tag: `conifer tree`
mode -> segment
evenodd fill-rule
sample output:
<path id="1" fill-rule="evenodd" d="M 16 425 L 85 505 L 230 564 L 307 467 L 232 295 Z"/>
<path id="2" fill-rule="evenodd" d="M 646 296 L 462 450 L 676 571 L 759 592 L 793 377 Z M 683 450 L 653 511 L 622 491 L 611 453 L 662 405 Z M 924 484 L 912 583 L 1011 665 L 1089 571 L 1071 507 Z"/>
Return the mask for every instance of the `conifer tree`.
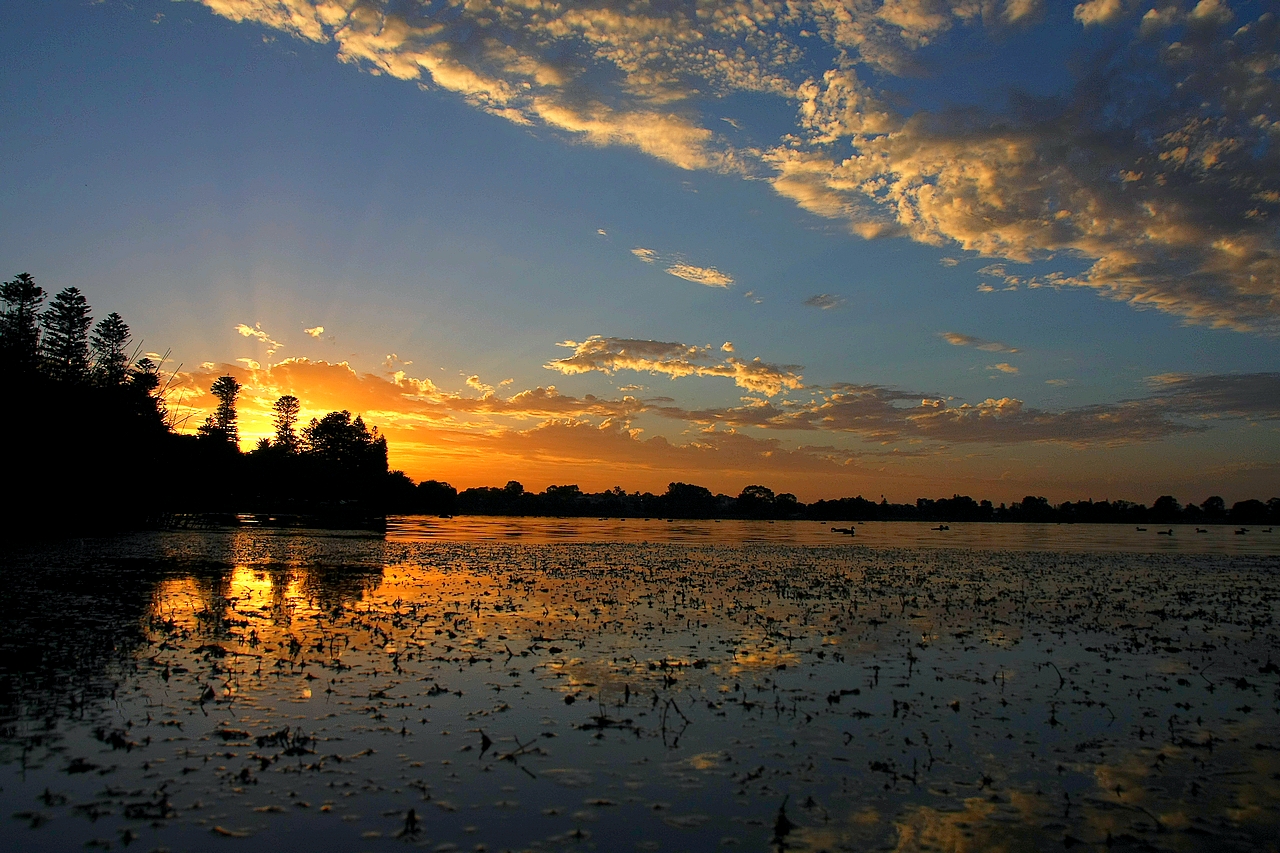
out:
<path id="1" fill-rule="evenodd" d="M 211 393 L 219 399 L 219 404 L 212 417 L 213 426 L 219 431 L 224 439 L 233 445 L 238 446 L 238 434 L 236 402 L 241 386 L 231 375 L 225 375 L 218 378 L 211 387 Z"/>
<path id="2" fill-rule="evenodd" d="M 300 403 L 294 395 L 283 395 L 274 403 L 276 436 L 275 446 L 287 453 L 292 454 L 297 453 L 299 449 L 299 440 L 295 429 L 300 409 Z"/>
<path id="3" fill-rule="evenodd" d="M 130 329 L 117 312 L 113 312 L 97 324 L 94 330 L 91 341 L 94 357 L 94 371 L 99 382 L 107 386 L 118 386 L 125 382 L 128 372 L 128 357 L 125 351 L 130 339 Z"/>
<path id="4" fill-rule="evenodd" d="M 0 314 L 0 358 L 8 369 L 17 373 L 34 373 L 38 366 L 40 337 L 39 310 L 46 296 L 30 274 L 25 272 L 19 274 L 13 279 L 0 285 L 0 299 L 5 304 Z"/>
<path id="5" fill-rule="evenodd" d="M 81 292 L 76 287 L 69 287 L 58 293 L 42 316 L 43 333 L 42 346 L 46 369 L 52 378 L 70 383 L 82 383 L 88 378 L 90 360 L 89 355 L 89 332 L 92 322 L 89 305 Z"/>

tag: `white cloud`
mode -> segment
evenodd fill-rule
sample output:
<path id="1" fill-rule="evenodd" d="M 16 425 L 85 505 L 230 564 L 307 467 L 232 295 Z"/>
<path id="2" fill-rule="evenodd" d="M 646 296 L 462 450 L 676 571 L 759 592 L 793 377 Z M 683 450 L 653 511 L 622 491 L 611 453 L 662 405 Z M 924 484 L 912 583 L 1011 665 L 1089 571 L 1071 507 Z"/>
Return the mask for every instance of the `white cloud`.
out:
<path id="1" fill-rule="evenodd" d="M 260 323 L 256 324 L 252 327 L 242 323 L 235 326 L 235 330 L 242 336 L 255 339 L 267 346 L 267 352 L 268 358 L 281 348 L 282 344 L 272 339 L 261 327 Z"/>

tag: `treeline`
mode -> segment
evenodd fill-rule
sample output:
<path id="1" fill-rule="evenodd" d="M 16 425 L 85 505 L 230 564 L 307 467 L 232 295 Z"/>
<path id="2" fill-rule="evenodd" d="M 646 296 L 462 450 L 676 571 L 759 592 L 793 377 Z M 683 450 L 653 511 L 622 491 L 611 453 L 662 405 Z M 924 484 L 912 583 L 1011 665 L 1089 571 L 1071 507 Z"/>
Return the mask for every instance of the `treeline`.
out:
<path id="1" fill-rule="evenodd" d="M 244 454 L 239 450 L 236 408 L 240 387 L 233 377 L 221 376 L 211 389 L 220 405 L 194 435 L 180 434 L 165 404 L 166 390 L 160 360 L 142 355 L 125 320 L 114 311 L 95 323 L 89 303 L 76 287 L 65 288 L 51 299 L 30 274 L 23 273 L 0 285 L 0 375 L 5 378 L 6 417 L 0 418 L 0 445 L 6 458 L 0 477 L 11 507 L 0 518 L 0 527 L 11 533 L 131 527 L 186 513 L 266 512 L 378 516 L 407 502 L 415 487 L 402 473 L 388 471 L 386 439 L 347 412 L 334 412 L 300 426 L 297 398 L 285 397 L 276 403 L 277 437 Z"/>
<path id="2" fill-rule="evenodd" d="M 29 274 L 24 273 L 0 285 L 0 375 L 5 378 L 6 415 L 0 419 L 0 444 L 4 453 L 3 480 L 10 507 L 3 516 L 3 526 L 13 531 L 55 526 L 63 519 L 88 520 L 107 528 L 144 514 L 143 506 L 174 485 L 165 465 L 166 439 L 171 433 L 162 401 L 161 374 L 157 362 L 139 355 L 126 322 L 114 312 L 94 324 L 86 298 L 75 288 L 67 288 L 51 299 Z"/>
<path id="3" fill-rule="evenodd" d="M 95 323 L 88 302 L 76 287 L 66 288 L 51 299 L 26 272 L 0 285 L 0 376 L 5 378 L 6 417 L 0 418 L 0 444 L 6 457 L 0 476 L 12 508 L 0 517 L 0 526 L 11 531 L 120 528 L 185 514 L 252 513 L 346 522 L 394 513 L 764 519 L 957 521 L 1265 524 L 1280 522 L 1280 499 L 1239 501 L 1228 508 L 1220 496 L 1182 505 L 1172 496 L 1160 496 L 1150 507 L 1125 501 L 1081 501 L 1052 505 L 1043 497 L 1030 496 L 1008 506 L 961 496 L 898 505 L 855 497 L 802 504 L 794 495 L 751 484 L 734 497 L 676 481 L 662 494 L 627 492 L 620 488 L 588 494 L 575 485 L 554 485 L 537 494 L 513 480 L 502 487 L 458 489 L 433 479 L 415 485 L 403 472 L 389 470 L 386 437 L 345 410 L 300 423 L 301 401 L 287 394 L 274 403 L 274 434 L 246 453 L 240 450 L 237 405 L 242 386 L 230 375 L 219 377 L 209 389 L 219 404 L 193 434 L 180 434 L 165 404 L 166 386 L 158 360 L 142 355 L 125 320 L 114 312 Z"/>
<path id="4" fill-rule="evenodd" d="M 835 521 L 868 521 L 1110 523 L 1159 524 L 1192 523 L 1267 524 L 1280 522 L 1280 499 L 1239 501 L 1228 508 L 1221 497 L 1213 496 L 1198 504 L 1181 505 L 1173 496 L 1160 496 L 1151 507 L 1126 501 L 1078 501 L 1052 505 L 1045 497 L 1025 496 L 1022 501 L 1007 505 L 960 495 L 936 500 L 921 498 L 910 504 L 871 501 L 860 496 L 803 504 L 791 493 L 776 494 L 765 486 L 750 485 L 736 496 L 715 494 L 705 487 L 678 482 L 670 484 L 664 494 L 626 492 L 619 487 L 601 493 L 585 493 L 576 485 L 549 486 L 543 493 L 528 492 L 517 480 L 500 487 L 470 488 L 460 492 L 446 483 L 430 480 L 418 484 L 409 503 L 401 505 L 404 511 L 437 514 L 590 517 L 656 517 L 694 519 L 722 518 Z"/>

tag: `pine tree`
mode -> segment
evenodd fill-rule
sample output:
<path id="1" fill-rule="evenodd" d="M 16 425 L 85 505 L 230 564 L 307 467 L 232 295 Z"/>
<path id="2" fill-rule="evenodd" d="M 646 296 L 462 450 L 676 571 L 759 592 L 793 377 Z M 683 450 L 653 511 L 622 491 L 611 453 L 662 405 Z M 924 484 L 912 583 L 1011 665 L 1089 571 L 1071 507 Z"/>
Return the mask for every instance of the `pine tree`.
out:
<path id="1" fill-rule="evenodd" d="M 219 404 L 211 418 L 212 426 L 219 431 L 223 438 L 233 445 L 238 446 L 238 434 L 236 400 L 241 389 L 241 385 L 231 375 L 225 375 L 218 378 L 211 387 L 211 393 L 219 399 Z"/>
<path id="2" fill-rule="evenodd" d="M 295 429 L 300 409 L 300 403 L 294 395 L 284 395 L 278 399 L 274 405 L 276 437 L 274 446 L 291 455 L 299 451 L 299 440 Z"/>
<path id="3" fill-rule="evenodd" d="M 97 324 L 94 330 L 91 342 L 94 355 L 94 371 L 99 382 L 107 386 L 118 386 L 125 382 L 128 372 L 128 357 L 125 351 L 130 339 L 130 329 L 117 312 L 113 312 Z"/>
<path id="4" fill-rule="evenodd" d="M 0 316 L 0 356 L 6 368 L 17 373 L 32 373 L 37 369 L 39 362 L 40 329 L 38 324 L 40 308 L 46 295 L 29 273 L 19 273 L 13 280 L 0 284 L 0 298 L 5 304 Z"/>
<path id="5" fill-rule="evenodd" d="M 89 365 L 89 332 L 92 322 L 88 302 L 77 288 L 69 287 L 58 293 L 42 316 L 44 361 L 50 376 L 55 379 L 70 383 L 80 383 L 88 379 Z"/>

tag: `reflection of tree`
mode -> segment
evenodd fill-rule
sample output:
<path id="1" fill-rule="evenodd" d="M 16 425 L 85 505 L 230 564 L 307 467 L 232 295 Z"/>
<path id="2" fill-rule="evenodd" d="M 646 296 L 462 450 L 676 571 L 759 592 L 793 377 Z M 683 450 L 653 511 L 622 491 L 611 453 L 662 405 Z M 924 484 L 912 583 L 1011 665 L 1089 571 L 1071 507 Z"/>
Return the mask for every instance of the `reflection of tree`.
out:
<path id="1" fill-rule="evenodd" d="M 321 565 L 309 567 L 299 572 L 299 590 L 321 611 L 332 611 L 360 601 L 381 583 L 383 575 L 383 567 L 363 565 L 345 566 L 332 565 L 328 566 Z"/>
<path id="2" fill-rule="evenodd" d="M 68 565 L 61 553 L 56 568 L 33 567 L 28 559 L 18 566 L 5 559 L 6 582 L 0 590 L 0 686 L 0 743 L 30 745 L 44 742 L 57 719 L 90 715 L 95 705 L 111 696 L 130 666 L 132 655 L 145 641 L 145 622 L 152 597 L 166 570 L 163 562 L 148 560 L 117 560 L 101 565 Z"/>

